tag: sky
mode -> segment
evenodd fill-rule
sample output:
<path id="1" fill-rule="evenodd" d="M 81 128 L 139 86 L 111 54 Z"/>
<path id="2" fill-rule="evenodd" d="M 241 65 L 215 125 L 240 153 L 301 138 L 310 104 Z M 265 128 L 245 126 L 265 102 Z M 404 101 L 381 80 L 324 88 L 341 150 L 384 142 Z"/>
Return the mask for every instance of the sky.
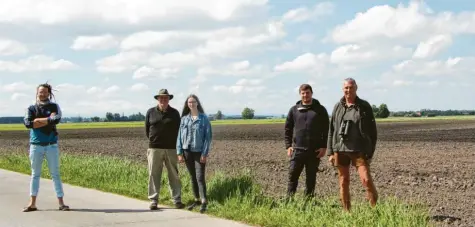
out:
<path id="1" fill-rule="evenodd" d="M 133 1 L 85 0 L 0 0 L 0 116 L 22 116 L 28 106 L 34 102 L 37 85 L 48 81 L 55 90 L 56 102 L 60 105 L 64 116 L 105 117 L 106 112 L 130 114 L 146 111 L 158 103 L 152 97 L 163 87 L 174 95 L 170 105 L 181 111 L 188 94 L 197 94 L 206 112 L 211 115 L 220 109 L 224 115 L 239 114 L 246 107 L 254 109 L 256 115 L 285 114 L 299 99 L 298 86 L 303 83 L 312 84 L 315 98 L 331 112 L 334 105 L 342 96 L 342 80 L 350 76 L 358 82 L 358 95 L 374 105 L 387 104 L 390 111 L 429 109 L 475 109 L 475 102 L 467 100 L 475 95 L 475 7 L 472 0 L 395 1 L 391 0 L 354 1 L 212 0 L 193 1 L 189 0 L 137 0 Z"/>

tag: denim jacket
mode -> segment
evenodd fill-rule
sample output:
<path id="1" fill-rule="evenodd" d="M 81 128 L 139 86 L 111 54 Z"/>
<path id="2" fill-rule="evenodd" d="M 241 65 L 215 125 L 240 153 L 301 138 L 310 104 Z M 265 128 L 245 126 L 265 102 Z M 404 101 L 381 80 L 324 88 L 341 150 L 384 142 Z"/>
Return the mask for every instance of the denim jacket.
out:
<path id="1" fill-rule="evenodd" d="M 178 155 L 183 155 L 184 150 L 188 150 L 192 152 L 200 152 L 203 154 L 201 156 L 207 157 L 210 149 L 212 138 L 212 130 L 210 122 L 208 118 L 204 113 L 200 113 L 194 122 L 190 114 L 186 115 L 181 118 L 180 126 L 178 135 L 176 147 Z"/>

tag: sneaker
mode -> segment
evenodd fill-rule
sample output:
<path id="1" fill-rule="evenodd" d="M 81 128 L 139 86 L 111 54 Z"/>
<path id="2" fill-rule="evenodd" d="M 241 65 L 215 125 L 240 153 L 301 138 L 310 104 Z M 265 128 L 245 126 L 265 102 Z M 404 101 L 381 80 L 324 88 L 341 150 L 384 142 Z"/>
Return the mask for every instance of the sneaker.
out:
<path id="1" fill-rule="evenodd" d="M 201 204 L 200 213 L 205 213 L 203 212 L 207 211 L 207 203 L 203 203 Z"/>
<path id="2" fill-rule="evenodd" d="M 175 204 L 175 207 L 178 209 L 182 209 L 186 206 L 181 202 L 179 202 Z"/>
<path id="3" fill-rule="evenodd" d="M 197 206 L 202 204 L 201 203 L 200 201 L 194 201 L 190 206 L 189 205 L 187 209 L 191 211 L 192 210 Z"/>

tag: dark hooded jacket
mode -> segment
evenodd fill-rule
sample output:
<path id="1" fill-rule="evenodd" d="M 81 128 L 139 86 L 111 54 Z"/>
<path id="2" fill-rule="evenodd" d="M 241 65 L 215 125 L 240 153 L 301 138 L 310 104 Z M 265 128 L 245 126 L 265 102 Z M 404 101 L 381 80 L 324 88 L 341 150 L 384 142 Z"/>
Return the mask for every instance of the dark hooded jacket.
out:
<path id="1" fill-rule="evenodd" d="M 285 144 L 287 150 L 290 146 L 291 148 L 309 150 L 313 151 L 320 148 L 326 148 L 328 135 L 329 123 L 329 116 L 325 107 L 316 99 L 312 99 L 312 105 L 302 105 L 302 101 L 298 101 L 295 105 L 291 107 L 288 113 L 285 124 Z"/>

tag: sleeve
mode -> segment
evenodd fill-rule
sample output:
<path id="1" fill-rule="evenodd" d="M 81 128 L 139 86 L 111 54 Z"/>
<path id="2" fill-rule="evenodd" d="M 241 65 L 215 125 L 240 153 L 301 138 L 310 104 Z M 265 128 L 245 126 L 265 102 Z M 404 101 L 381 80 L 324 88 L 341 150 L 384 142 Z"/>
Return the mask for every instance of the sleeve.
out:
<path id="1" fill-rule="evenodd" d="M 212 129 L 211 124 L 207 116 L 205 116 L 205 127 L 204 144 L 203 152 L 202 156 L 206 157 L 208 156 L 211 145 L 212 139 Z"/>
<path id="2" fill-rule="evenodd" d="M 181 137 L 182 133 L 182 129 L 184 124 L 183 116 L 180 120 L 180 123 L 177 137 L 176 144 L 177 155 L 181 155 L 183 154 L 183 150 L 182 146 L 183 148 Z"/>
<path id="3" fill-rule="evenodd" d="M 335 115 L 338 107 L 338 104 L 336 104 L 333 109 L 332 112 L 331 118 L 329 122 L 329 126 L 327 144 L 327 156 L 329 156 L 333 155 L 334 151 L 333 150 L 333 134 L 335 130 L 334 129 L 334 125 L 336 117 Z"/>
<path id="4" fill-rule="evenodd" d="M 33 128 L 34 112 L 32 107 L 31 109 L 31 105 L 30 107 L 26 108 L 24 119 L 24 123 L 25 127 L 29 129 Z"/>
<path id="5" fill-rule="evenodd" d="M 322 116 L 321 121 L 321 126 L 322 128 L 320 142 L 319 144 L 321 144 L 322 148 L 327 148 L 327 142 L 329 130 L 329 126 L 330 122 L 329 117 L 327 110 L 324 106 L 321 106 L 321 112 Z"/>
<path id="6" fill-rule="evenodd" d="M 287 149 L 292 146 L 293 131 L 294 125 L 293 107 L 289 110 L 285 123 L 285 148 Z"/>
<path id="7" fill-rule="evenodd" d="M 60 106 L 57 104 L 55 104 L 56 107 L 54 111 L 52 111 L 56 113 L 55 116 L 50 116 L 46 119 L 48 119 L 48 124 L 59 124 L 61 120 L 62 116 L 62 112 Z"/>
<path id="8" fill-rule="evenodd" d="M 377 127 L 376 122 L 372 109 L 372 108 L 368 103 L 368 113 L 369 117 L 368 122 L 369 120 L 368 134 L 371 140 L 372 146 L 371 154 L 370 154 L 368 158 L 371 159 L 373 156 L 376 148 L 377 140 Z"/>
<path id="9" fill-rule="evenodd" d="M 145 133 L 147 138 L 149 138 L 150 122 L 149 124 L 150 115 L 150 111 L 151 110 L 147 111 L 145 118 L 145 123 L 144 121 L 145 129 Z"/>

